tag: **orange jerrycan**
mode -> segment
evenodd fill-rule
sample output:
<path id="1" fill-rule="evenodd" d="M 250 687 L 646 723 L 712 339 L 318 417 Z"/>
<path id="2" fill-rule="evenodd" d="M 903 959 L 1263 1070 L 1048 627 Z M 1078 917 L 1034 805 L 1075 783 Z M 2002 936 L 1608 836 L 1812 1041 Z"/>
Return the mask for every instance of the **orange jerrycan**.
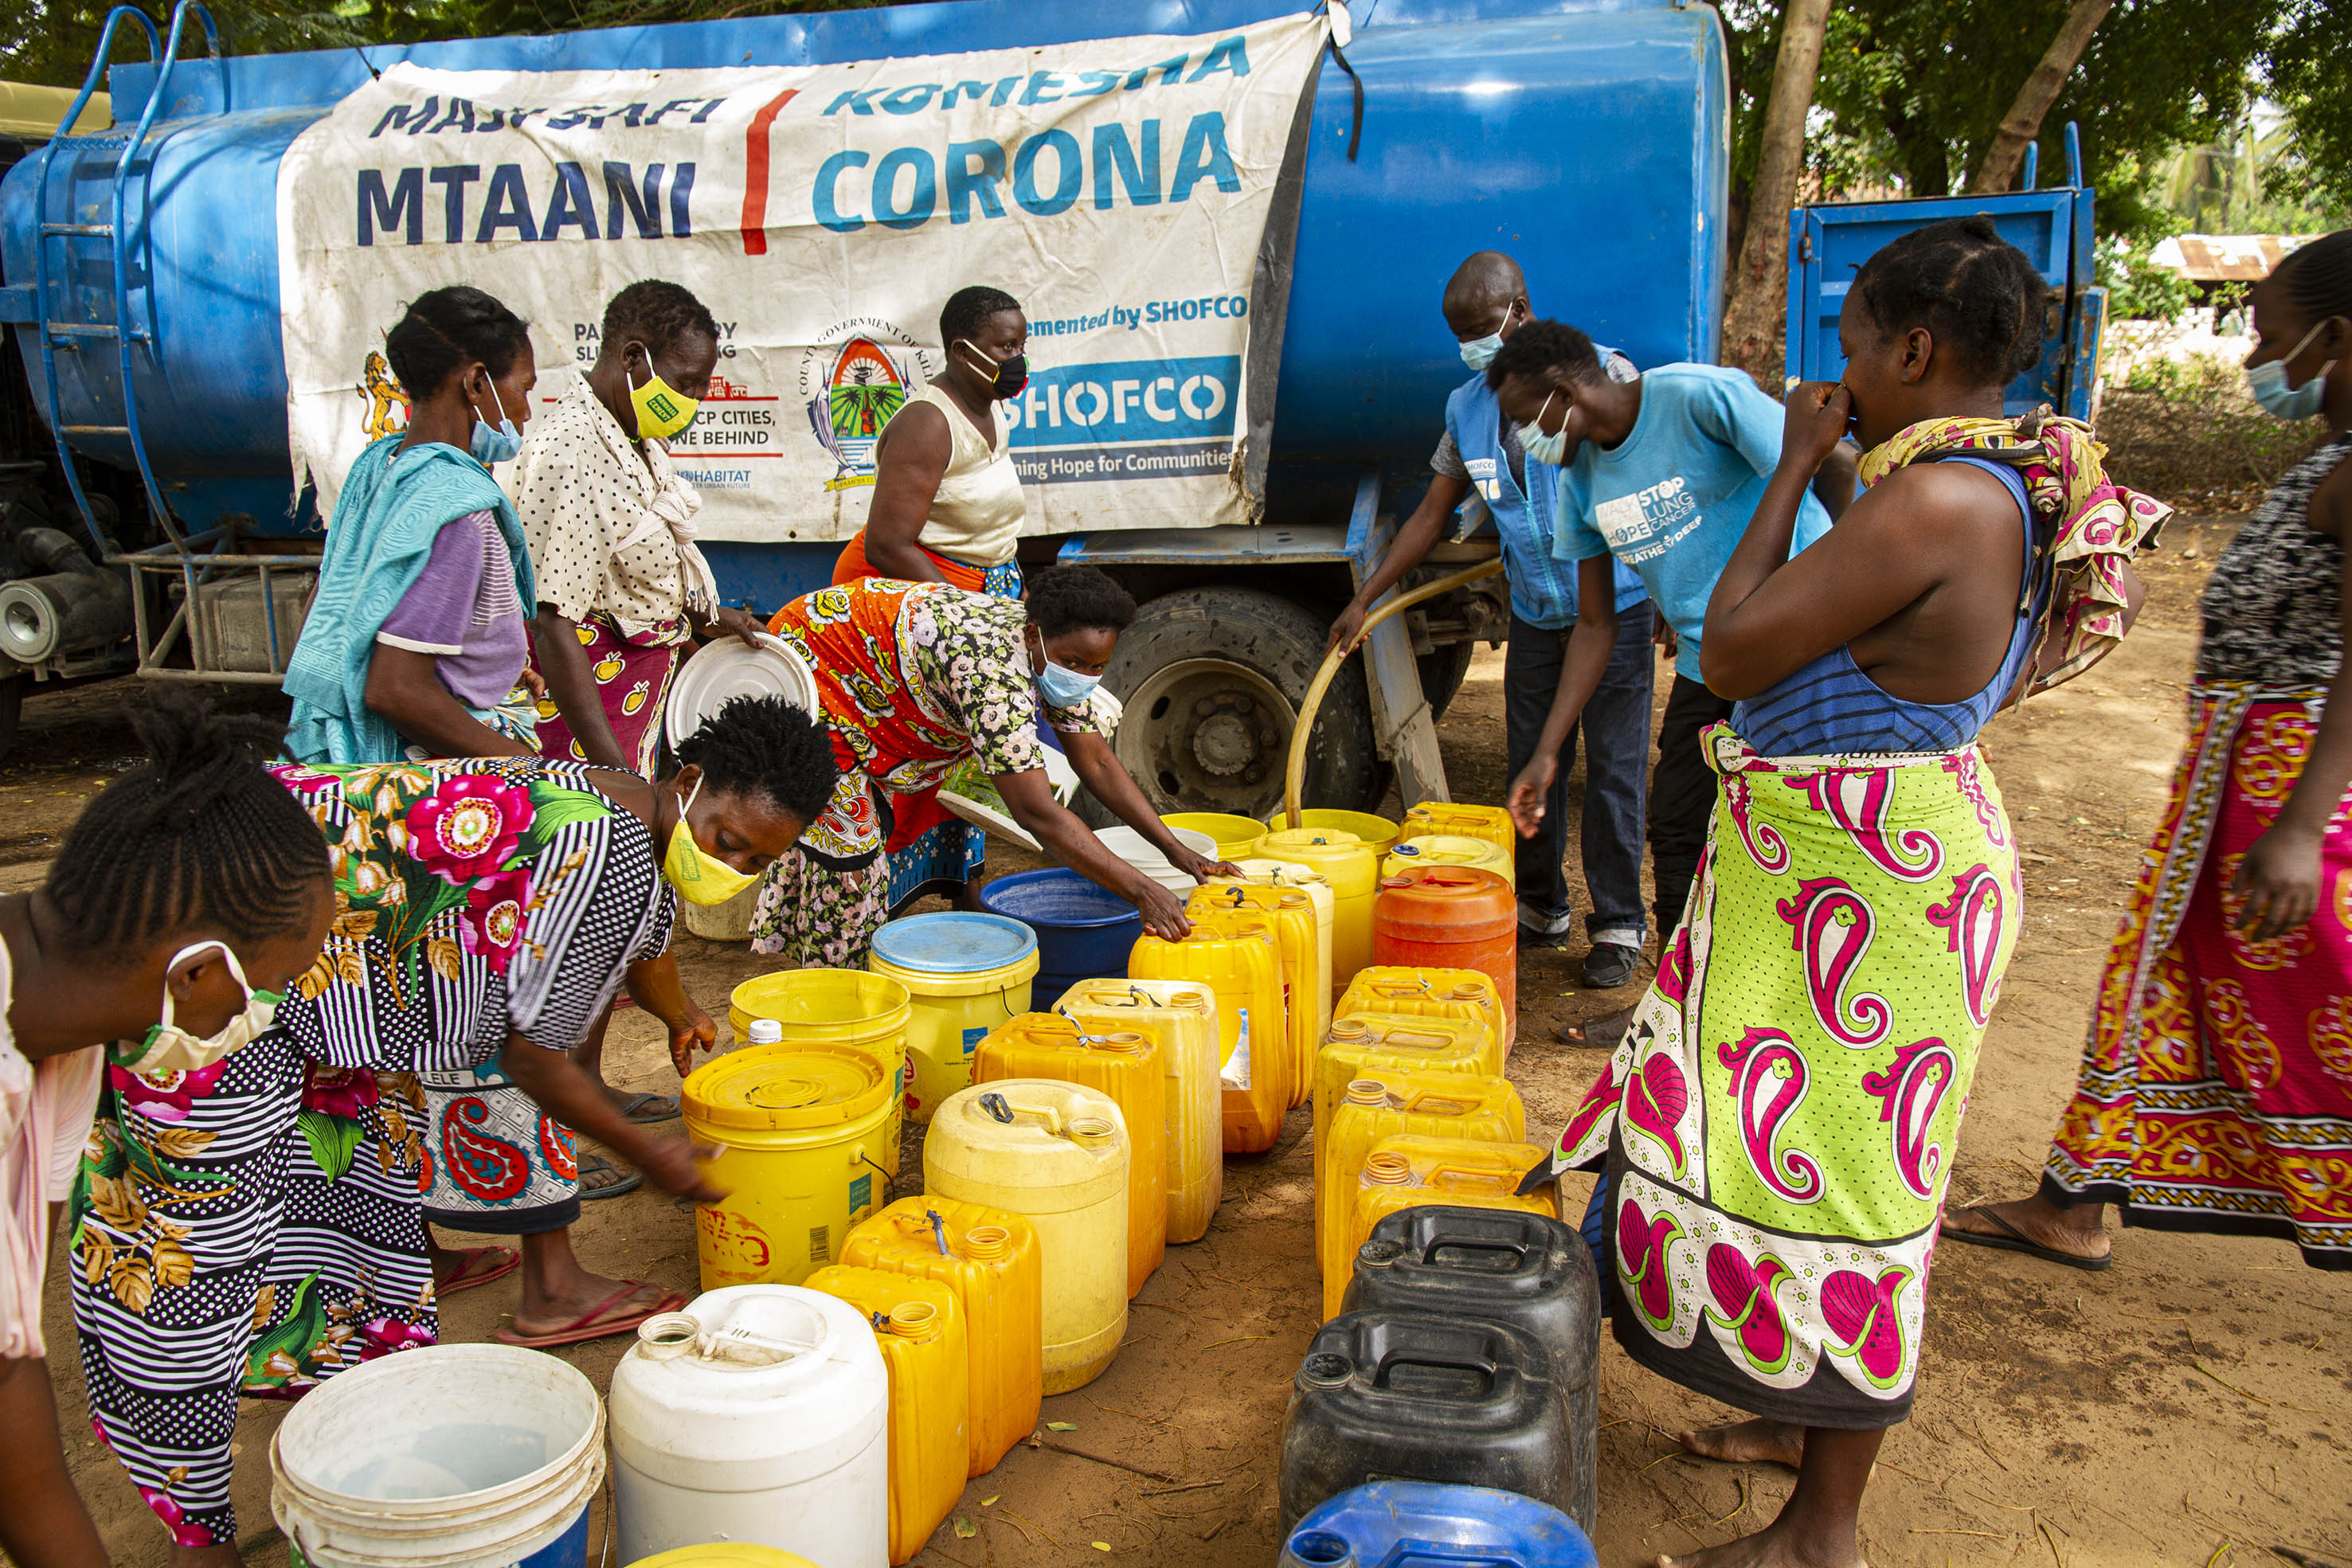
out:
<path id="1" fill-rule="evenodd" d="M 1334 1019 L 1360 1016 L 1422 1017 L 1477 1019 L 1487 1023 L 1498 1040 L 1504 1039 L 1502 998 L 1490 975 L 1472 969 L 1376 966 L 1360 972 L 1333 1009 Z"/>
<path id="2" fill-rule="evenodd" d="M 1130 952 L 1129 977 L 1139 979 L 1190 981 L 1213 990 L 1219 1008 L 1222 1145 L 1224 1152 L 1260 1153 L 1276 1144 L 1288 1103 L 1286 1042 L 1277 942 L 1272 928 L 1260 919 L 1251 930 L 1219 936 L 1201 932 L 1174 944 L 1148 935 L 1139 939 Z"/>
<path id="3" fill-rule="evenodd" d="M 1515 1040 L 1517 903 L 1509 885 L 1495 873 L 1467 867 L 1436 866 L 1410 871 L 1382 880 L 1374 912 L 1373 962 L 1384 966 L 1464 967 L 1479 970 L 1492 977 L 1504 1005 L 1505 1023 L 1502 1041 L 1507 1051 Z"/>
<path id="4" fill-rule="evenodd" d="M 923 1144 L 925 1189 L 1025 1215 L 1036 1229 L 1043 1266 L 1043 1383 L 1046 1394 L 1064 1393 L 1090 1382 L 1108 1367 L 1123 1340 L 1128 1315 L 1127 1277 L 1128 1193 L 1130 1157 L 1123 1114 L 1110 1097 L 1080 1084 L 1037 1079 L 1013 1079 L 971 1087 L 942 1102 Z"/>
<path id="5" fill-rule="evenodd" d="M 1334 1020 L 1318 1057 L 1313 1093 L 1313 1125 L 1316 1148 L 1326 1147 L 1331 1116 L 1349 1081 L 1388 1073 L 1418 1072 L 1483 1079 L 1501 1077 L 1500 1051 L 1491 1030 L 1482 1019 L 1361 1015 Z"/>
<path id="6" fill-rule="evenodd" d="M 1416 1134 L 1469 1142 L 1519 1144 L 1525 1137 L 1525 1112 L 1517 1091 L 1507 1079 L 1368 1069 L 1364 1076 L 1350 1081 L 1330 1118 L 1326 1138 L 1316 1145 L 1316 1229 L 1318 1254 L 1327 1281 L 1336 1269 L 1344 1277 L 1352 1268 L 1353 1253 L 1345 1247 L 1353 1193 L 1365 1160 L 1379 1140 L 1397 1134 Z"/>
<path id="7" fill-rule="evenodd" d="M 1191 1242 L 1204 1235 L 1223 1197 L 1223 1142 L 1219 1063 L 1220 1038 L 1216 1000 L 1209 987 L 1172 981 L 1102 978 L 1077 981 L 1056 1003 L 1056 1009 L 1091 1034 L 1135 1032 L 1158 1040 L 1164 1092 L 1166 1162 L 1166 1240 L 1172 1243 Z"/>
<path id="8" fill-rule="evenodd" d="M 1327 1274 L 1323 1286 L 1323 1305 L 1326 1321 L 1339 1312 L 1356 1249 L 1369 1238 L 1374 1226 L 1386 1216 L 1412 1207 L 1438 1205 L 1524 1211 L 1558 1218 L 1552 1186 L 1527 1197 L 1517 1196 L 1516 1187 L 1532 1167 L 1549 1161 L 1550 1149 L 1520 1143 L 1483 1143 L 1407 1134 L 1381 1137 L 1368 1155 L 1354 1189 L 1344 1256 L 1351 1265 Z"/>
<path id="9" fill-rule="evenodd" d="M 969 1461 L 969 1337 L 958 1293 L 947 1283 L 880 1270 L 835 1265 L 814 1271 L 803 1284 L 836 1297 L 861 1310 L 872 1325 L 888 1374 L 888 1454 L 889 1562 L 901 1565 L 919 1553 L 962 1494 Z"/>
<path id="10" fill-rule="evenodd" d="M 1400 828 L 1401 842 L 1430 836 L 1460 836 L 1485 840 L 1510 852 L 1515 852 L 1518 836 L 1508 811 L 1503 808 L 1442 802 L 1422 802 L 1406 812 Z"/>
<path id="11" fill-rule="evenodd" d="M 1274 925 L 1284 981 L 1289 1105 L 1303 1103 L 1311 1087 L 1312 1063 L 1328 1012 L 1328 962 L 1311 903 L 1303 892 L 1222 885 L 1197 887 L 1188 900 L 1186 915 L 1204 931 L 1219 935 L 1239 920 L 1262 919 Z"/>
<path id="12" fill-rule="evenodd" d="M 1330 882 L 1335 896 L 1332 979 L 1335 989 L 1344 986 L 1358 969 L 1371 962 L 1371 905 L 1377 890 L 1379 856 L 1355 834 L 1345 831 L 1305 828 L 1272 830 L 1261 842 L 1259 855 L 1309 865 Z"/>
<path id="13" fill-rule="evenodd" d="M 956 1291 L 967 1338 L 969 1383 L 968 1477 L 983 1475 L 1035 1427 L 1042 1399 L 1042 1270 L 1037 1232 L 1021 1214 L 940 1196 L 916 1196 L 897 1201 L 854 1228 L 842 1248 L 843 1264 L 942 1282 Z"/>
<path id="14" fill-rule="evenodd" d="M 1091 1032 L 1065 1015 L 1026 1012 L 999 1026 L 983 1040 L 974 1056 L 973 1079 L 977 1084 L 1013 1078 L 1046 1079 L 1082 1084 L 1106 1093 L 1119 1105 L 1129 1136 L 1132 1162 L 1129 1186 L 1127 1296 L 1131 1300 L 1163 1259 L 1166 1237 L 1166 1090 L 1159 1040 L 1135 1029 Z"/>

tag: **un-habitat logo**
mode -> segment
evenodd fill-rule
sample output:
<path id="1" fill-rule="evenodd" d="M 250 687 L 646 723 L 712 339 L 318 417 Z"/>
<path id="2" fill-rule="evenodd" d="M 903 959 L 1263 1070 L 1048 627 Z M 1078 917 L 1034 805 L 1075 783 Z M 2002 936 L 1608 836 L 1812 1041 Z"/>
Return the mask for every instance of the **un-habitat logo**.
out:
<path id="1" fill-rule="evenodd" d="M 934 373 L 928 353 L 898 324 L 880 318 L 856 318 L 829 328 L 801 359 L 800 391 L 814 438 L 835 460 L 836 473 L 824 486 L 828 492 L 873 485 L 875 478 L 874 451 L 883 428 L 909 398 L 920 392 Z"/>

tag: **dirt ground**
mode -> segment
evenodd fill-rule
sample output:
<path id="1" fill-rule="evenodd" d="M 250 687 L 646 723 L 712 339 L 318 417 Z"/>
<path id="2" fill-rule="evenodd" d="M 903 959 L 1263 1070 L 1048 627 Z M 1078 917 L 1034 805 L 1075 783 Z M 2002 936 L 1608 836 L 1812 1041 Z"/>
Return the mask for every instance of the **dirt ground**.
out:
<path id="1" fill-rule="evenodd" d="M 1916 1414 L 1891 1435 L 1863 1511 L 1865 1551 L 1879 1568 L 2050 1562 L 2058 1567 L 2352 1562 L 2352 1278 L 2310 1271 L 2284 1243 L 2133 1231 L 2119 1236 L 2114 1270 L 2092 1276 L 1959 1245 L 1940 1251 Z M 1047 1431 L 975 1482 L 917 1563 L 970 1568 L 1124 1559 L 1167 1567 L 1271 1562 L 1276 1549 L 1275 1465 L 1288 1382 L 1318 1319 L 1305 1109 L 1269 1155 L 1228 1159 L 1226 1198 L 1208 1238 L 1171 1250 L 1131 1309 L 1124 1350 L 1101 1380 L 1046 1403 Z M 2123 652 L 2060 693 L 1995 722 L 1986 743 L 2027 850 L 2030 918 L 1983 1053 L 1951 1192 L 1962 1203 L 2029 1192 L 2074 1072 L 2090 998 L 2124 892 L 2158 812 L 2183 732 L 2179 708 L 2195 640 L 2194 595 L 2236 518 L 2182 519 L 2149 568 L 2150 608 Z M 1731 1414 L 1636 1368 L 1603 1340 L 1599 1552 L 1612 1567 L 1727 1539 L 1769 1520 L 1792 1486 L 1790 1471 L 1706 1463 L 1678 1452 L 1672 1431 Z M 125 764 L 124 683 L 29 700 L 16 758 L 0 773 L 0 892 L 37 882 L 80 799 Z M 1576 953 L 1527 953 L 1520 959 L 1521 1045 L 1510 1062 L 1537 1141 L 1554 1136 L 1602 1062 L 1600 1052 L 1551 1044 L 1552 1026 L 1612 1011 L 1636 996 L 1575 989 Z M 590 1266 L 696 1290 L 692 1218 L 649 1190 L 590 1206 L 577 1239 Z M 83 1423 L 79 1377 L 69 1352 L 53 1361 L 68 1453 L 119 1564 L 152 1568 L 165 1559 L 165 1538 Z M 1501 654 L 1482 652 L 1440 733 L 1456 799 L 1497 800 L 1502 786 Z M 239 1424 L 238 1509 L 256 1568 L 279 1568 L 286 1550 L 268 1523 L 268 1439 L 283 1406 L 248 1404 Z M 678 953 L 689 987 L 719 1017 L 729 988 L 764 967 L 741 949 L 685 937 Z M 656 1025 L 624 1013 L 609 1059 L 616 1082 L 674 1091 Z M 450 1340 L 484 1339 L 513 1302 L 504 1282 L 452 1300 L 443 1321 Z M 627 1342 L 615 1339 L 562 1353 L 603 1385 Z M 72 1343 L 60 1270 L 52 1270 L 52 1343 Z M 898 1193 L 919 1184 L 919 1129 L 910 1128 Z M 1565 1197 L 1580 1211 L 1588 1182 L 1573 1177 Z"/>

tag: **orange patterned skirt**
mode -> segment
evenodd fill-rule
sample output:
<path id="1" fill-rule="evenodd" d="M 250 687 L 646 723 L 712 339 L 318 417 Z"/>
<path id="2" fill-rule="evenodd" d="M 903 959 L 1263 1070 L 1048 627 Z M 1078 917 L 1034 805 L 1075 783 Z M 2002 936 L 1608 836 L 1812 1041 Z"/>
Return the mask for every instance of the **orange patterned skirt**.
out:
<path id="1" fill-rule="evenodd" d="M 2325 836 L 2319 906 L 2306 925 L 2273 940 L 2252 942 L 2234 925 L 2242 903 L 2231 885 L 2249 848 L 2272 824 L 2297 780 L 2318 728 L 2321 693 L 2201 683 L 2190 694 L 2190 739 L 2102 978 L 2075 1094 L 2063 1114 L 2044 1171 L 2044 1190 L 2063 1202 L 2115 1202 L 2133 1226 L 2291 1239 L 2314 1268 L 2352 1269 L 2352 813 L 2340 802 Z"/>

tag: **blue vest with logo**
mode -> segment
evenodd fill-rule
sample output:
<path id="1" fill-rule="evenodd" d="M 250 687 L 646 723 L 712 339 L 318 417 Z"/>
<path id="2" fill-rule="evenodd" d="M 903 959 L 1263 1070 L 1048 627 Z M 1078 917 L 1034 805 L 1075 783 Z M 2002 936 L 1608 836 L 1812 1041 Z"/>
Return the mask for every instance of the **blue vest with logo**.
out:
<path id="1" fill-rule="evenodd" d="M 1568 627 L 1577 617 L 1579 563 L 1557 559 L 1553 553 L 1553 524 L 1560 469 L 1528 457 L 1524 489 L 1512 474 L 1502 444 L 1501 413 L 1482 372 L 1473 376 L 1448 396 L 1445 422 L 1470 477 L 1474 492 L 1494 519 L 1501 545 L 1513 615 L 1530 624 L 1551 631 Z M 1619 561 L 1613 563 L 1617 608 L 1622 611 L 1642 601 L 1647 592 L 1638 574 Z M 1604 363 L 1613 350 L 1595 346 Z"/>

